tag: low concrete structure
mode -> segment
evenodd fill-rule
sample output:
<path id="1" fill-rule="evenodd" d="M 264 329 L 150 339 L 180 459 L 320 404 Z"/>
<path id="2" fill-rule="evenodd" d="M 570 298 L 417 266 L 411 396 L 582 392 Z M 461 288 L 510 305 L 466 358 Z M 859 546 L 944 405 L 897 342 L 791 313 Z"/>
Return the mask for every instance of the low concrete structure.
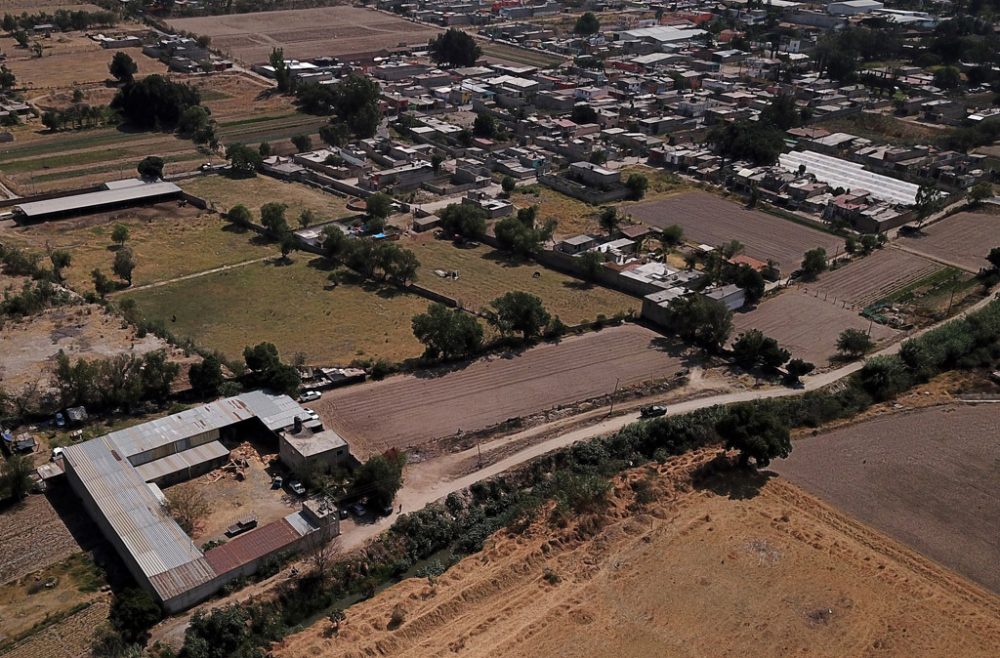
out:
<path id="1" fill-rule="evenodd" d="M 165 182 L 150 182 L 137 179 L 107 182 L 104 190 L 60 197 L 39 201 L 23 203 L 13 207 L 13 213 L 18 220 L 30 222 L 121 207 L 125 207 L 177 198 L 182 195 L 182 190 L 176 184 Z"/>

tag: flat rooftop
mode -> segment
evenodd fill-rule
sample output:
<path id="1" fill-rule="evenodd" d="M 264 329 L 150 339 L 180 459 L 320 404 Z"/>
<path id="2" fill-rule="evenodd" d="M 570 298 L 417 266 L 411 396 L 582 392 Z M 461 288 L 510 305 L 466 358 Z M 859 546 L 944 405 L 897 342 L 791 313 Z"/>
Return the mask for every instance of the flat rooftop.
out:
<path id="1" fill-rule="evenodd" d="M 121 203 L 137 202 L 181 194 L 181 189 L 173 183 L 163 182 L 147 182 L 135 180 L 133 181 L 117 181 L 112 184 L 107 184 L 105 190 L 66 196 L 41 201 L 29 202 L 13 206 L 26 217 L 34 219 L 50 215 L 75 212 L 83 212 Z"/>

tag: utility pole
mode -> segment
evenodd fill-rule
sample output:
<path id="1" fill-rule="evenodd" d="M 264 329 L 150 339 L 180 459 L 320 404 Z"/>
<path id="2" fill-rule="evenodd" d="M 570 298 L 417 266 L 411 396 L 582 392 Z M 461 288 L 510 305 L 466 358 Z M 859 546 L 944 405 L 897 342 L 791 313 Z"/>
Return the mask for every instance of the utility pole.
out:
<path id="1" fill-rule="evenodd" d="M 620 382 L 620 378 L 616 378 L 616 382 L 614 390 L 612 394 L 611 403 L 609 411 L 610 416 L 613 412 L 616 395 Z"/>

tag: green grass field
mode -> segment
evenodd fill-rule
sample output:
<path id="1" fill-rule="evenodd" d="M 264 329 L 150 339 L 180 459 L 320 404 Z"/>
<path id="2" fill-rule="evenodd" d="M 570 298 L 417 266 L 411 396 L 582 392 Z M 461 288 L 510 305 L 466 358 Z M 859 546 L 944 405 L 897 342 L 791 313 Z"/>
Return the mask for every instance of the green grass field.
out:
<path id="1" fill-rule="evenodd" d="M 638 311 L 641 305 L 638 299 L 598 286 L 592 286 L 568 276 L 533 263 L 512 263 L 498 252 L 485 246 L 469 249 L 455 247 L 449 241 L 421 239 L 404 245 L 415 252 L 421 264 L 418 274 L 418 283 L 427 288 L 457 299 L 466 309 L 477 310 L 505 292 L 514 291 L 525 291 L 536 295 L 542 299 L 547 309 L 567 324 L 575 324 L 595 319 L 600 314 L 610 317 L 619 312 Z M 439 270 L 460 272 L 457 280 L 442 278 L 433 272 Z M 537 272 L 541 275 L 536 278 L 532 275 Z"/>
<path id="2" fill-rule="evenodd" d="M 354 215 L 346 208 L 347 200 L 300 183 L 286 182 L 264 176 L 240 179 L 234 179 L 219 175 L 197 177 L 181 183 L 182 188 L 189 193 L 213 202 L 217 210 L 224 213 L 239 203 L 246 205 L 258 219 L 261 205 L 270 202 L 278 202 L 287 204 L 286 218 L 290 226 L 297 227 L 298 216 L 305 209 L 313 210 L 323 219 L 338 219 Z"/>
<path id="3" fill-rule="evenodd" d="M 413 316 L 426 310 L 428 303 L 425 299 L 390 289 L 344 283 L 329 288 L 327 271 L 311 266 L 308 254 L 296 253 L 290 265 L 278 265 L 273 260 L 253 264 L 123 295 L 135 301 L 140 311 L 149 319 L 160 320 L 178 337 L 189 338 L 202 347 L 219 351 L 231 358 L 239 358 L 245 346 L 267 341 L 275 343 L 284 359 L 289 360 L 301 352 L 308 363 L 318 365 L 344 365 L 356 358 L 374 357 L 397 361 L 421 355 L 422 347 L 412 335 L 411 322 Z"/>

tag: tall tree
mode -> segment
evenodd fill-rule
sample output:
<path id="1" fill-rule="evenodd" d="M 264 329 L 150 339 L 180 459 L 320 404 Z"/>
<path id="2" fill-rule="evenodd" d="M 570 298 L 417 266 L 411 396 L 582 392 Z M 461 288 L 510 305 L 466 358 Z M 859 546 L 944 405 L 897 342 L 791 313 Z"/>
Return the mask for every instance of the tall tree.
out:
<path id="1" fill-rule="evenodd" d="M 124 280 L 131 286 L 132 282 L 133 273 L 136 266 L 136 262 L 134 254 L 128 246 L 123 246 L 116 252 L 112 267 L 113 272 L 118 276 Z"/>
<path id="2" fill-rule="evenodd" d="M 413 335 L 425 346 L 425 355 L 431 358 L 441 357 L 445 359 L 451 359 L 474 353 L 481 347 L 483 338 L 483 328 L 474 316 L 458 309 L 449 309 L 442 304 L 431 304 L 425 313 L 414 316 L 412 320 Z"/>
<path id="3" fill-rule="evenodd" d="M 126 53 L 120 51 L 115 53 L 109 65 L 109 72 L 119 83 L 130 84 L 134 81 L 134 76 L 138 71 L 138 67 L 134 60 Z"/>
<path id="4" fill-rule="evenodd" d="M 574 33 L 585 36 L 596 34 L 600 29 L 600 22 L 594 13 L 589 11 L 579 16 L 574 26 Z"/>
<path id="5" fill-rule="evenodd" d="M 752 458 L 757 467 L 767 467 L 774 458 L 786 458 L 792 450 L 789 429 L 773 412 L 751 404 L 740 404 L 729 408 L 726 414 L 716 423 L 716 431 L 725 441 L 726 448 L 738 450 L 740 465 L 747 466 Z"/>
<path id="6" fill-rule="evenodd" d="M 551 318 L 541 299 L 533 294 L 521 291 L 512 291 L 505 294 L 493 300 L 490 305 L 493 311 L 488 312 L 487 319 L 501 334 L 507 336 L 516 332 L 521 334 L 525 340 L 541 335 Z"/>
<path id="7" fill-rule="evenodd" d="M 437 64 L 449 64 L 457 67 L 474 65 L 483 52 L 473 37 L 463 31 L 451 28 L 430 42 L 430 51 L 431 57 Z"/>

